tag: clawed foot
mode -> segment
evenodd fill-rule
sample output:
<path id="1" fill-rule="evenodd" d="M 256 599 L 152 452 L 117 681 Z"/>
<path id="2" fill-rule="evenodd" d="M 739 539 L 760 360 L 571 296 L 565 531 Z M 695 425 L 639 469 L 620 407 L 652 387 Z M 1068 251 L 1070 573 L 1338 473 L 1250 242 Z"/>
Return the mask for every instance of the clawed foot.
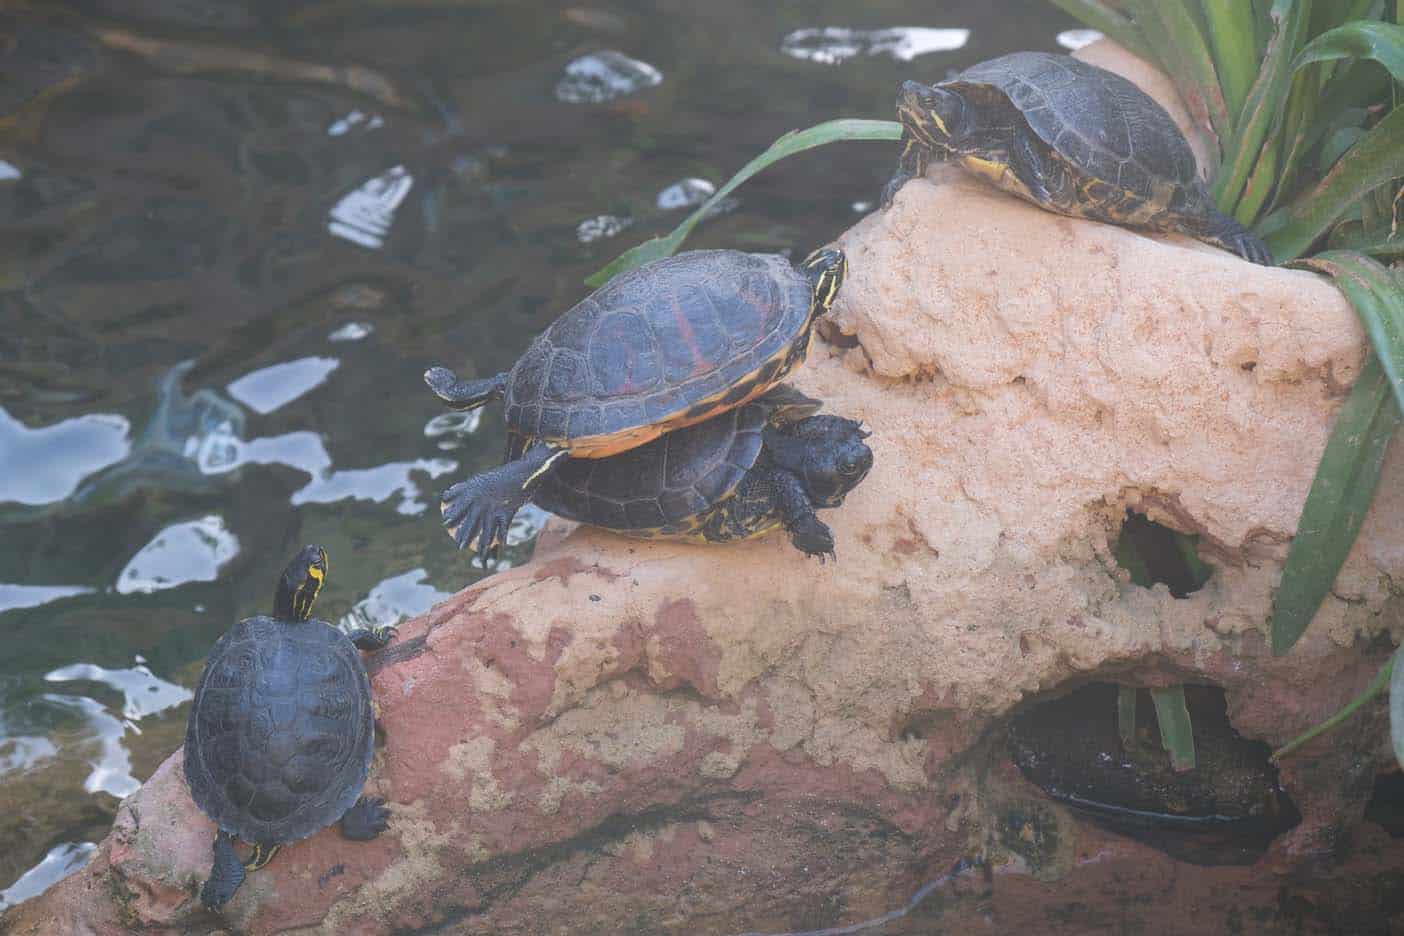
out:
<path id="1" fill-rule="evenodd" d="M 832 534 L 828 527 L 811 514 L 799 520 L 792 525 L 789 532 L 794 546 L 804 552 L 807 556 L 820 558 L 821 564 L 828 558 L 836 559 Z"/>
<path id="2" fill-rule="evenodd" d="M 341 818 L 341 829 L 343 836 L 351 840 L 364 841 L 373 839 L 386 830 L 390 816 L 390 811 L 384 807 L 384 798 L 363 796 Z"/>
<path id="3" fill-rule="evenodd" d="M 1243 235 L 1230 239 L 1227 244 L 1232 251 L 1250 262 L 1261 265 L 1270 266 L 1275 265 L 1270 251 L 1265 242 L 1251 232 L 1245 232 Z"/>
<path id="4" fill-rule="evenodd" d="M 512 518 L 520 505 L 513 500 L 506 503 L 491 490 L 491 484 L 480 484 L 484 475 L 450 486 L 442 495 L 442 511 L 443 523 L 460 550 L 470 546 L 478 553 L 482 565 L 486 567 L 488 560 L 497 556 L 505 543 Z"/>
<path id="5" fill-rule="evenodd" d="M 885 211 L 891 208 L 897 192 L 915 176 L 900 170 L 883 188 L 880 199 L 880 207 Z"/>
<path id="6" fill-rule="evenodd" d="M 373 628 L 356 630 L 348 633 L 348 637 L 359 650 L 368 651 L 377 651 L 386 646 L 397 634 L 397 625 L 384 625 Z"/>

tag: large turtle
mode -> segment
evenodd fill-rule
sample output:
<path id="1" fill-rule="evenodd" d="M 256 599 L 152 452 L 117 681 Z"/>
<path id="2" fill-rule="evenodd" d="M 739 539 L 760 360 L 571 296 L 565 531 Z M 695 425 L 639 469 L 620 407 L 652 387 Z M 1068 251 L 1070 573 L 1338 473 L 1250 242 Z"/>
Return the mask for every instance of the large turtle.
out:
<path id="1" fill-rule="evenodd" d="M 539 506 L 560 516 L 645 539 L 676 539 L 714 543 L 755 538 L 783 526 L 795 547 L 810 556 L 834 555 L 832 531 L 815 515 L 815 508 L 834 508 L 867 475 L 874 455 L 863 440 L 868 435 L 857 422 L 834 415 L 814 415 L 822 404 L 783 384 L 754 401 L 696 425 L 672 431 L 640 447 L 602 459 L 567 459 L 535 488 L 532 499 Z M 509 451 L 519 450 L 525 442 L 514 436 Z"/>
<path id="2" fill-rule="evenodd" d="M 1256 264 L 1272 264 L 1269 250 L 1260 238 L 1214 207 L 1187 141 L 1165 110 L 1131 82 L 1114 73 L 1064 55 L 1020 51 L 984 62 L 934 86 L 905 81 L 896 99 L 904 146 L 898 169 L 882 193 L 882 205 L 889 208 L 897 191 L 910 179 L 924 174 L 929 159 L 948 160 L 1043 208 L 1066 215 L 1162 231 L 1177 231 L 1225 248 Z"/>
<path id="3" fill-rule="evenodd" d="M 373 756 L 374 719 L 369 681 L 358 651 L 380 649 L 394 636 L 393 626 L 345 633 L 309 614 L 329 568 L 325 549 L 310 544 L 293 557 L 278 582 L 272 617 L 261 615 L 239 621 L 214 645 L 195 691 L 184 748 L 184 775 L 195 803 L 217 824 L 212 871 L 201 892 L 202 903 L 215 910 L 232 898 L 248 870 L 256 870 L 269 862 L 280 845 L 303 839 L 340 819 L 342 835 L 354 840 L 370 840 L 386 828 L 388 812 L 379 798 L 360 796 Z M 255 845 L 249 862 L 241 863 L 232 844 L 235 838 Z"/>
<path id="4" fill-rule="evenodd" d="M 564 459 L 600 459 L 643 445 L 669 431 L 686 427 L 741 406 L 773 387 L 806 357 L 814 321 L 831 307 L 847 270 L 843 252 L 824 247 L 795 267 L 783 257 L 722 250 L 693 251 L 655 261 L 620 275 L 570 309 L 537 338 L 509 372 L 476 381 L 461 381 L 448 368 L 433 367 L 424 374 L 427 384 L 446 404 L 468 410 L 503 396 L 508 430 L 521 440 L 506 464 L 449 487 L 442 496 L 443 521 L 461 548 L 472 543 L 484 560 L 501 546 L 513 515 Z"/>

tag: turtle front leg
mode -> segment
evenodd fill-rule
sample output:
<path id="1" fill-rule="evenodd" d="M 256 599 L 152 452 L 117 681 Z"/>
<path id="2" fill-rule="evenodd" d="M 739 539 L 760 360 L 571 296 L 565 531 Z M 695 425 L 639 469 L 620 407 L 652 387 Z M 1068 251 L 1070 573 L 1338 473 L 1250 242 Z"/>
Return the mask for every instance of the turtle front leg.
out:
<path id="1" fill-rule="evenodd" d="M 461 550 L 472 543 L 485 568 L 488 558 L 497 554 L 505 543 L 508 528 L 515 512 L 531 500 L 532 494 L 542 480 L 568 454 L 567 449 L 537 441 L 518 459 L 454 485 L 443 492 L 441 508 L 444 525 Z"/>
<path id="2" fill-rule="evenodd" d="M 1228 250 L 1252 263 L 1269 266 L 1275 264 L 1270 249 L 1260 237 L 1240 224 L 1237 220 L 1210 207 L 1206 221 L 1187 227 L 1201 240 Z"/>
<path id="3" fill-rule="evenodd" d="M 386 830 L 390 813 L 384 806 L 384 798 L 362 796 L 341 818 L 340 825 L 343 836 L 353 841 L 367 841 L 373 839 Z"/>
<path id="4" fill-rule="evenodd" d="M 782 469 L 772 469 L 767 479 L 770 485 L 774 502 L 779 512 L 782 524 L 789 534 L 793 545 L 807 556 L 819 558 L 822 564 L 826 557 L 835 558 L 833 537 L 830 528 L 817 518 L 812 502 L 801 479 L 797 475 Z"/>
<path id="5" fill-rule="evenodd" d="M 200 897 L 202 904 L 209 910 L 218 910 L 232 898 L 245 879 L 247 873 L 234 848 L 232 837 L 228 832 L 218 831 L 213 844 L 213 864 L 209 877 L 201 888 Z"/>
<path id="6" fill-rule="evenodd" d="M 385 625 L 373 628 L 363 628 L 347 632 L 347 636 L 358 649 L 364 651 L 374 651 L 379 650 L 386 646 L 397 634 L 397 625 Z"/>
<path id="7" fill-rule="evenodd" d="M 880 204 L 884 211 L 890 208 L 897 193 L 911 179 L 925 176 L 932 149 L 921 142 L 908 130 L 904 129 L 902 138 L 903 148 L 899 161 L 897 170 L 882 191 Z"/>

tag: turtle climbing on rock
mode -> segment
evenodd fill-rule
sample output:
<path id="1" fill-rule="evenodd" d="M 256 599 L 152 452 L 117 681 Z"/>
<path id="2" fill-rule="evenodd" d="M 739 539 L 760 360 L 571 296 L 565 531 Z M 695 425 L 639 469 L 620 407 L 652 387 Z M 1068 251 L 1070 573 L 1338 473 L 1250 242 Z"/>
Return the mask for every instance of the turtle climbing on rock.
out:
<path id="1" fill-rule="evenodd" d="M 903 147 L 898 169 L 882 193 L 882 207 L 889 208 L 898 190 L 913 178 L 924 175 L 930 159 L 953 162 L 1009 192 L 1055 213 L 1164 232 L 1179 232 L 1229 250 L 1254 263 L 1269 265 L 1273 262 L 1265 242 L 1234 219 L 1216 210 L 1188 143 L 1165 109 L 1131 82 L 1114 73 L 1064 55 L 1020 51 L 981 63 L 935 86 L 907 80 L 898 91 L 897 112 L 903 127 Z"/>
<path id="2" fill-rule="evenodd" d="M 649 263 L 620 275 L 567 311 L 533 342 L 509 372 L 476 381 L 462 381 L 449 369 L 435 366 L 425 373 L 426 384 L 447 404 L 463 410 L 503 397 L 508 430 L 518 441 L 506 464 L 449 487 L 442 496 L 442 516 L 460 548 L 472 544 L 484 561 L 504 543 L 512 516 L 566 459 L 601 459 L 642 446 L 667 432 L 691 426 L 741 406 L 771 389 L 806 357 L 815 320 L 830 309 L 847 270 L 843 252 L 824 247 L 795 267 L 785 257 L 724 250 L 693 251 Z"/>
<path id="3" fill-rule="evenodd" d="M 272 616 L 260 615 L 239 621 L 214 645 L 195 691 L 184 748 L 184 774 L 194 802 L 217 824 L 212 871 L 200 894 L 206 907 L 216 910 L 231 899 L 249 871 L 266 865 L 281 845 L 305 838 L 339 820 L 343 836 L 355 840 L 371 840 L 386 828 L 388 812 L 379 798 L 361 796 L 373 756 L 374 718 L 369 680 L 358 650 L 380 650 L 394 637 L 393 626 L 345 632 L 309 615 L 329 568 L 324 548 L 310 544 L 289 562 L 277 585 Z M 233 846 L 235 838 L 254 845 L 252 858 L 241 863 Z"/>
<path id="4" fill-rule="evenodd" d="M 750 403 L 693 426 L 675 430 L 634 449 L 602 459 L 567 459 L 534 489 L 533 503 L 557 515 L 643 539 L 670 539 L 712 543 L 751 539 L 784 527 L 795 547 L 809 556 L 834 556 L 832 531 L 815 515 L 816 508 L 836 508 L 870 470 L 874 456 L 863 440 L 869 435 L 856 421 L 833 415 L 815 415 L 822 404 L 783 384 Z M 514 436 L 511 451 L 519 450 L 525 442 Z"/>

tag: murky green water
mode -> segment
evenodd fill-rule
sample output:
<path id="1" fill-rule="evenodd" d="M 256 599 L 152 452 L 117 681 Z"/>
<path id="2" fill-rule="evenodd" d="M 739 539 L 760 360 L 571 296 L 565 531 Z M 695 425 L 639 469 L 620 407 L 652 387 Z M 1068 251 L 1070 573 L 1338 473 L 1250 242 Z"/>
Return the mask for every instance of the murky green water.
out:
<path id="1" fill-rule="evenodd" d="M 264 3 L 253 0 L 92 0 L 0 15 L 0 554 L 0 906 L 27 896 L 84 860 L 124 797 L 181 743 L 189 694 L 210 643 L 237 617 L 267 610 L 277 570 L 300 543 L 325 543 L 333 560 L 319 615 L 393 622 L 478 578 L 437 527 L 436 493 L 452 479 L 496 462 L 504 440 L 499 416 L 448 418 L 419 377 L 436 360 L 477 375 L 507 368 L 532 335 L 584 294 L 583 277 L 638 240 L 673 227 L 687 207 L 786 130 L 838 116 L 892 116 L 893 88 L 1017 48 L 1057 48 L 1056 35 L 1075 24 L 1041 2 L 611 3 L 603 6 L 457 0 Z M 857 144 L 810 152 L 744 186 L 729 211 L 704 225 L 692 245 L 805 252 L 868 212 L 897 155 L 889 145 Z M 523 515 L 506 562 L 523 562 L 541 515 Z"/>

